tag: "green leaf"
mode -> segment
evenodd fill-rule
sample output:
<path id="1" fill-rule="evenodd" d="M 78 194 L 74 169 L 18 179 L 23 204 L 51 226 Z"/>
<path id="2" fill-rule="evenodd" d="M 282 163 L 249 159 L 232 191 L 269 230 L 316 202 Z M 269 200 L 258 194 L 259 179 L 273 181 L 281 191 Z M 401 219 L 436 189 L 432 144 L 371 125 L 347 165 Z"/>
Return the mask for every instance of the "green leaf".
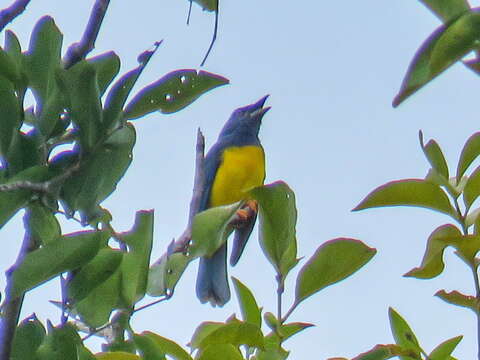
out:
<path id="1" fill-rule="evenodd" d="M 278 330 L 280 333 L 282 337 L 282 341 L 286 340 L 292 336 L 306 329 L 314 326 L 314 325 L 310 323 L 298 322 L 294 322 L 290 323 L 282 324 L 280 328 Z"/>
<path id="2" fill-rule="evenodd" d="M 82 162 L 81 168 L 76 172 L 74 176 L 68 178 L 65 182 L 62 189 L 62 197 L 71 212 L 80 210 L 83 218 L 89 221 L 96 215 L 97 206 L 115 190 L 117 184 L 123 176 L 132 161 L 132 152 L 136 137 L 135 131 L 132 125 L 128 124 L 117 130 L 107 139 L 103 145 Z"/>
<path id="3" fill-rule="evenodd" d="M 12 274 L 13 283 L 12 292 L 12 297 L 15 298 L 21 295 L 25 292 L 63 272 L 77 269 L 92 259 L 98 251 L 101 243 L 105 242 L 108 237 L 108 233 L 97 231 L 84 231 L 66 235 L 58 239 L 47 244 L 39 249 L 27 254 L 20 266 L 15 269 Z"/>
<path id="4" fill-rule="evenodd" d="M 475 49 L 478 38 L 478 33 L 480 29 L 480 14 L 473 12 L 466 12 L 448 24 L 441 26 L 434 31 L 417 52 L 408 69 L 400 90 L 393 102 L 393 106 L 398 106 L 402 101 L 441 73 L 454 63 L 459 60 L 471 51 Z"/>
<path id="5" fill-rule="evenodd" d="M 242 315 L 243 321 L 251 323 L 261 328 L 261 310 L 258 306 L 254 296 L 250 289 L 241 282 L 236 278 L 232 276 L 232 280 L 234 285 Z"/>
<path id="6" fill-rule="evenodd" d="M 480 194 L 480 167 L 476 167 L 478 168 L 469 176 L 464 189 L 463 193 L 463 197 L 467 212 L 470 208 L 473 203 L 478 197 Z"/>
<path id="7" fill-rule="evenodd" d="M 181 253 L 174 253 L 170 255 L 165 254 L 152 265 L 149 271 L 147 289 L 147 293 L 151 296 L 156 296 L 154 297 L 169 295 L 173 294 L 175 287 L 188 264 L 193 259 Z"/>
<path id="8" fill-rule="evenodd" d="M 384 344 L 379 344 L 370 350 L 359 355 L 351 360 L 385 360 L 393 358 L 399 355 L 406 354 L 406 352 L 401 349 L 398 345 L 392 344 L 382 345 Z"/>
<path id="9" fill-rule="evenodd" d="M 93 66 L 97 75 L 97 79 L 100 97 L 104 94 L 106 90 L 120 70 L 120 59 L 114 51 L 110 51 L 87 59 L 87 62 Z"/>
<path id="10" fill-rule="evenodd" d="M 469 137 L 462 150 L 459 161 L 457 167 L 457 175 L 456 173 L 457 183 L 460 182 L 465 172 L 471 164 L 480 154 L 480 132 L 478 132 Z"/>
<path id="11" fill-rule="evenodd" d="M 439 290 L 435 295 L 444 301 L 451 304 L 458 306 L 467 308 L 473 311 L 477 314 L 480 314 L 480 309 L 479 305 L 475 296 L 465 295 L 457 291 L 447 292 L 444 290 Z"/>
<path id="12" fill-rule="evenodd" d="M 60 225 L 52 210 L 46 208 L 45 206 L 38 202 L 34 202 L 28 207 L 24 217 L 25 228 L 28 230 L 30 235 L 40 244 L 45 245 L 58 239 L 61 235 L 61 230 Z"/>
<path id="13" fill-rule="evenodd" d="M 243 345 L 247 345 L 251 347 L 262 348 L 264 347 L 264 340 L 263 335 L 259 327 L 253 324 L 239 321 L 234 321 L 229 323 L 223 324 L 219 327 L 215 329 L 209 334 L 202 339 L 198 346 L 199 349 L 206 349 L 208 346 L 224 344 L 230 344 L 236 347 Z"/>
<path id="14" fill-rule="evenodd" d="M 441 212 L 456 218 L 456 214 L 445 192 L 437 185 L 425 180 L 417 179 L 404 179 L 406 180 L 393 181 L 379 187 L 374 190 L 358 205 L 352 210 L 355 211 L 376 207 L 397 206 L 408 206 L 423 207 Z"/>
<path id="15" fill-rule="evenodd" d="M 106 98 L 104 110 L 104 122 L 105 130 L 115 127 L 119 120 L 122 110 L 133 87 L 146 66 L 160 44 L 159 42 L 152 51 L 146 51 L 139 56 L 139 66 L 123 75 L 120 79 L 115 82 L 108 93 Z"/>
<path id="16" fill-rule="evenodd" d="M 132 306 L 144 296 L 146 291 L 147 285 L 150 257 L 153 241 L 153 234 L 154 214 L 153 210 L 149 211 L 137 211 L 134 226 L 129 232 L 120 234 L 121 239 L 128 247 L 128 252 L 123 256 L 123 260 L 121 265 L 122 279 L 122 295 L 124 300 L 128 306 Z"/>
<path id="17" fill-rule="evenodd" d="M 192 1 L 198 4 L 203 10 L 210 11 L 217 11 L 218 9 L 218 0 L 190 0 L 188 1 Z"/>
<path id="18" fill-rule="evenodd" d="M 0 228 L 21 208 L 29 201 L 33 194 L 30 190 L 22 190 L 5 191 L 0 191 Z M 36 166 L 35 167 L 29 168 L 21 172 L 2 185 L 9 184 L 15 184 L 22 181 L 39 182 L 47 179 L 49 174 L 46 166 Z"/>
<path id="19" fill-rule="evenodd" d="M 37 350 L 37 356 L 39 360 L 54 360 L 77 359 L 77 347 L 82 346 L 80 338 L 73 324 L 67 323 L 58 327 L 54 328 L 49 323 L 49 328 L 48 335 L 45 337 L 43 342 Z"/>
<path id="20" fill-rule="evenodd" d="M 61 55 L 61 51 L 63 36 L 55 24 L 54 19 L 48 16 L 43 16 L 36 24 L 33 30 L 26 59 L 26 65 L 25 67 L 30 86 L 34 93 L 38 103 L 41 105 L 47 98 L 48 93 L 50 89 L 55 83 L 55 79 L 53 75 L 55 70 L 60 67 Z"/>
<path id="21" fill-rule="evenodd" d="M 267 335 L 265 338 L 265 348 L 262 350 L 257 350 L 255 360 L 284 360 L 288 358 L 289 352 L 284 349 L 283 348 L 279 339 L 278 336 Z"/>
<path id="22" fill-rule="evenodd" d="M 39 320 L 34 316 L 21 322 L 16 329 L 12 347 L 12 352 L 10 356 L 10 360 L 32 360 L 36 359 L 36 351 L 42 342 L 46 334 L 45 328 Z"/>
<path id="23" fill-rule="evenodd" d="M 134 340 L 137 346 L 140 350 L 142 354 L 142 359 L 147 360 L 157 360 L 160 354 L 163 356 L 167 355 L 174 360 L 191 360 L 192 358 L 182 347 L 173 341 L 148 331 L 144 331 L 139 335 L 134 335 Z"/>
<path id="24" fill-rule="evenodd" d="M 86 298 L 75 304 L 75 309 L 80 316 L 81 320 L 92 328 L 97 328 L 107 323 L 114 308 L 119 304 L 119 300 L 121 288 L 121 274 L 118 269 L 114 274 L 105 281 L 93 289 Z"/>
<path id="25" fill-rule="evenodd" d="M 13 83 L 17 83 L 20 78 L 20 64 L 16 62 L 16 59 L 11 56 L 8 52 L 0 48 L 0 76 L 4 77 Z"/>
<path id="26" fill-rule="evenodd" d="M 232 219 L 241 205 L 241 201 L 235 204 L 216 207 L 208 209 L 197 214 L 194 218 L 192 226 L 192 241 L 189 250 L 189 255 L 193 258 L 213 255 L 218 248 L 223 245 L 232 230 L 229 224 Z"/>
<path id="27" fill-rule="evenodd" d="M 225 360 L 242 360 L 244 359 L 239 349 L 231 344 L 215 344 L 217 345 L 212 345 L 205 348 L 198 356 L 197 360 L 216 360 L 220 359 Z"/>
<path id="28" fill-rule="evenodd" d="M 203 94 L 219 86 L 225 85 L 229 82 L 226 78 L 208 72 L 191 69 L 174 71 L 166 75 L 160 79 L 144 88 L 138 93 L 134 97 L 125 108 L 125 119 L 135 119 L 155 111 L 160 111 L 167 114 L 178 111 L 189 105 Z"/>
<path id="29" fill-rule="evenodd" d="M 290 270 L 298 263 L 297 256 L 296 227 L 297 215 L 295 195 L 286 183 L 279 181 L 274 183 L 253 189 L 250 193 L 254 199 L 258 201 L 260 217 L 259 222 L 259 241 L 264 253 L 277 272 L 285 278 Z"/>
<path id="30" fill-rule="evenodd" d="M 14 87 L 12 82 L 3 76 L 0 75 L 0 151 L 0 156 L 6 156 L 13 141 L 21 125 L 20 105 L 16 95 Z"/>
<path id="31" fill-rule="evenodd" d="M 453 338 L 452 338 L 443 342 L 436 347 L 430 354 L 428 358 L 432 360 L 448 360 L 452 359 L 451 355 L 459 343 L 463 338 L 463 336 L 458 336 Z"/>
<path id="32" fill-rule="evenodd" d="M 425 145 L 423 141 L 423 134 L 420 130 L 419 135 L 420 143 L 426 157 L 433 169 L 435 169 L 447 182 L 449 178 L 449 172 L 447 163 L 440 147 L 436 141 L 432 139 Z"/>
<path id="33" fill-rule="evenodd" d="M 76 272 L 69 283 L 68 291 L 69 297 L 76 302 L 83 300 L 86 297 L 98 286 L 112 276 L 119 267 L 125 254 L 118 250 L 114 250 L 109 247 L 104 248 L 99 250 L 95 257 Z"/>
<path id="34" fill-rule="evenodd" d="M 225 325 L 225 323 L 208 321 L 206 322 L 202 322 L 196 329 L 189 344 L 188 345 L 192 350 L 199 349 L 202 341 L 215 331 Z"/>
<path id="35" fill-rule="evenodd" d="M 67 121 L 60 123 L 61 115 L 68 106 L 67 100 L 63 88 L 58 83 L 54 83 L 51 88 L 43 104 L 42 110 L 38 118 L 38 122 L 34 123 L 34 124 L 45 138 L 49 138 L 53 136 L 55 131 L 59 128 L 62 133 L 68 125 Z"/>
<path id="36" fill-rule="evenodd" d="M 23 58 L 23 56 L 20 43 L 17 37 L 14 32 L 10 30 L 6 30 L 5 33 L 5 40 L 4 45 L 5 43 L 4 49 L 10 56 L 17 66 L 20 66 L 22 62 Z"/>
<path id="37" fill-rule="evenodd" d="M 115 351 L 113 352 L 107 352 L 97 353 L 94 357 L 98 360 L 141 360 L 143 359 L 139 356 L 135 354 L 130 353 L 121 351 Z"/>
<path id="38" fill-rule="evenodd" d="M 295 302 L 297 304 L 324 288 L 342 280 L 353 274 L 369 261 L 375 255 L 376 250 L 367 246 L 359 240 L 344 238 L 339 238 L 325 242 L 318 248 L 314 254 L 301 269 L 297 277 L 296 283 Z"/>
<path id="39" fill-rule="evenodd" d="M 466 0 L 419 0 L 445 23 L 452 19 L 457 17 L 471 8 Z"/>
<path id="40" fill-rule="evenodd" d="M 408 324 L 393 308 L 389 308 L 389 313 L 390 325 L 393 336 L 397 344 L 404 350 L 409 350 L 414 354 L 413 358 L 417 359 L 421 359 L 421 349 L 417 339 L 414 333 Z M 398 356 L 402 360 L 411 360 L 411 357 L 405 356 Z"/>
<path id="41" fill-rule="evenodd" d="M 64 90 L 68 96 L 70 104 L 70 113 L 72 121 L 80 130 L 79 134 L 81 143 L 84 149 L 88 151 L 92 149 L 103 134 L 102 115 L 102 110 L 96 70 L 95 66 L 84 60 L 76 64 L 67 70 L 59 70 L 56 74 L 58 79 L 65 89 Z"/>

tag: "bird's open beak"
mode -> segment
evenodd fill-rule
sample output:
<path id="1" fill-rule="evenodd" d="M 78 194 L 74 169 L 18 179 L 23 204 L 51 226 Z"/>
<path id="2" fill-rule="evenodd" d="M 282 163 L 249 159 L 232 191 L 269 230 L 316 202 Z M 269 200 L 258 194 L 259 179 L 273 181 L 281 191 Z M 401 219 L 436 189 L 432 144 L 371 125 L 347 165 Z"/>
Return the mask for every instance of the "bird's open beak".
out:
<path id="1" fill-rule="evenodd" d="M 266 95 L 263 97 L 255 103 L 251 105 L 252 112 L 249 114 L 253 117 L 254 116 L 262 116 L 272 107 L 263 107 L 269 95 Z"/>

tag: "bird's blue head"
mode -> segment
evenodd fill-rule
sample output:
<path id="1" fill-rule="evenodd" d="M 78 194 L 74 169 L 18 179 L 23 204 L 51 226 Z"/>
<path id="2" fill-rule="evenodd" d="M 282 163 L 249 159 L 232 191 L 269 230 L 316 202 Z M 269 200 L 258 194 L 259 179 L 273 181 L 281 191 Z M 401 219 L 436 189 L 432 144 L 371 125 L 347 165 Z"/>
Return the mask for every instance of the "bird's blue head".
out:
<path id="1" fill-rule="evenodd" d="M 253 136 L 257 137 L 258 135 L 262 119 L 265 114 L 270 108 L 269 106 L 263 107 L 269 95 L 266 95 L 256 102 L 252 104 L 236 109 L 225 124 L 220 133 L 219 138 L 231 135 L 232 134 L 243 136 Z"/>

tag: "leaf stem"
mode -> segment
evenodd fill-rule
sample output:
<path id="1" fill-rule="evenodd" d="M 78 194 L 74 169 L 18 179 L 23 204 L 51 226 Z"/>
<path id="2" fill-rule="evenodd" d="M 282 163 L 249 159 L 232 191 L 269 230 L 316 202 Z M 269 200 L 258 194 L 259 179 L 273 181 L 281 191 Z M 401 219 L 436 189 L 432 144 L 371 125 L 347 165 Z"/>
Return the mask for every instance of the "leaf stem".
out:
<path id="1" fill-rule="evenodd" d="M 474 279 L 476 298 L 477 306 L 477 308 L 479 303 L 480 305 L 480 284 L 478 272 L 478 268 L 477 266 L 473 266 L 472 268 L 472 272 Z M 477 317 L 477 341 L 478 353 L 477 355 L 479 360 L 480 360 L 480 314 L 477 309 L 476 313 Z"/>

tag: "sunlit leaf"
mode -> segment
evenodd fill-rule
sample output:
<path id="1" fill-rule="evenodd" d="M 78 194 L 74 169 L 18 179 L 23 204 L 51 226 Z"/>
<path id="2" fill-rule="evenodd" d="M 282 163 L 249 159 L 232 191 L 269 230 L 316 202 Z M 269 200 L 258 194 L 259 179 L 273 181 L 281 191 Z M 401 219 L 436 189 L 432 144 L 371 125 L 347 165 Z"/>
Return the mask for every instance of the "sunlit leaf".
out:
<path id="1" fill-rule="evenodd" d="M 480 313 L 480 309 L 479 305 L 475 296 L 465 295 L 457 291 L 447 292 L 444 290 L 440 290 L 434 295 L 448 303 L 459 306 L 467 308 L 475 312 L 476 313 Z"/>
<path id="2" fill-rule="evenodd" d="M 423 207 L 442 212 L 456 218 L 455 212 L 445 192 L 437 185 L 428 181 L 420 179 L 407 179 L 405 180 L 393 181 L 383 185 L 374 190 L 358 205 L 352 210 L 355 211 L 376 207 L 397 206 L 408 206 Z"/>
<path id="3" fill-rule="evenodd" d="M 297 215 L 295 195 L 286 183 L 279 181 L 274 183 L 253 189 L 249 193 L 259 202 L 259 241 L 263 251 L 278 273 L 285 278 L 288 273 L 298 262 L 297 257 L 296 227 Z"/>
<path id="4" fill-rule="evenodd" d="M 384 345 L 380 343 L 370 350 L 359 355 L 350 360 L 385 360 L 393 358 L 406 353 L 400 346 L 393 344 L 388 344 Z"/>
<path id="5" fill-rule="evenodd" d="M 412 358 L 420 359 L 421 349 L 417 339 L 414 333 L 408 324 L 393 308 L 389 308 L 389 313 L 390 325 L 393 336 L 397 344 L 404 350 L 408 350 L 412 351 L 416 355 Z M 406 356 L 398 356 L 402 360 L 411 360 L 411 358 Z"/>
<path id="6" fill-rule="evenodd" d="M 177 360 L 191 360 L 192 358 L 181 346 L 174 342 L 157 334 L 148 331 L 144 331 L 139 335 L 134 335 L 134 341 L 141 351 L 143 360 L 153 360 L 157 359 L 160 354 L 164 356 L 166 355 L 170 358 Z"/>
<path id="7" fill-rule="evenodd" d="M 429 140 L 427 144 L 424 144 L 423 139 L 423 135 L 421 131 L 419 133 L 420 143 L 425 155 L 433 168 L 446 180 L 450 179 L 449 178 L 449 172 L 447 163 L 440 147 L 437 142 L 433 139 Z"/>
<path id="8" fill-rule="evenodd" d="M 463 336 L 458 336 L 453 338 L 452 338 L 443 342 L 436 347 L 430 354 L 427 358 L 434 360 L 444 360 L 442 359 L 448 360 L 453 359 L 451 356 L 452 353 L 463 338 Z"/>
<path id="9" fill-rule="evenodd" d="M 466 0 L 420 0 L 423 4 L 439 17 L 443 22 L 447 22 L 452 19 L 460 15 L 464 12 L 469 10 L 471 8 Z"/>
<path id="10" fill-rule="evenodd" d="M 342 280 L 353 274 L 369 261 L 375 255 L 376 250 L 367 246 L 359 240 L 343 238 L 339 238 L 325 242 L 320 246 L 299 272 L 296 283 L 295 302 L 298 303 L 324 288 Z"/>
<path id="11" fill-rule="evenodd" d="M 206 321 L 208 322 L 202 322 L 196 329 L 193 335 L 189 344 L 188 345 L 192 350 L 200 348 L 200 345 L 205 338 L 206 338 L 216 330 L 220 328 L 226 323 Z"/>
<path id="12" fill-rule="evenodd" d="M 126 352 L 119 351 L 116 351 L 112 352 L 107 352 L 97 353 L 95 356 L 97 360 L 142 360 L 142 358 L 138 355 Z"/>
<path id="13" fill-rule="evenodd" d="M 231 344 L 214 344 L 216 345 L 211 345 L 202 350 L 196 360 L 220 360 L 218 359 L 227 360 L 242 360 L 244 359 L 239 349 Z"/>
<path id="14" fill-rule="evenodd" d="M 263 335 L 259 327 L 253 324 L 239 321 L 236 321 L 224 324 L 214 330 L 202 339 L 198 345 L 198 348 L 204 349 L 211 345 L 230 344 L 237 347 L 241 345 L 247 345 L 251 347 L 263 348 L 264 344 Z"/>
<path id="15" fill-rule="evenodd" d="M 463 147 L 457 167 L 457 172 L 456 176 L 457 180 L 457 183 L 459 183 L 463 176 L 465 172 L 471 164 L 480 154 L 480 132 L 478 132 L 469 137 L 469 138 Z"/>
<path id="16" fill-rule="evenodd" d="M 261 326 L 261 310 L 258 306 L 254 296 L 250 289 L 236 278 L 232 276 L 232 279 L 237 296 L 242 315 L 243 320 L 250 323 L 254 324 L 259 327 Z"/>
<path id="17" fill-rule="evenodd" d="M 219 86 L 229 84 L 226 78 L 208 72 L 189 69 L 173 71 L 160 79 L 144 88 L 138 93 L 134 97 L 125 108 L 125 119 L 135 119 L 155 111 L 160 111 L 163 113 L 172 113 L 180 110 L 189 105 L 203 94 Z"/>

